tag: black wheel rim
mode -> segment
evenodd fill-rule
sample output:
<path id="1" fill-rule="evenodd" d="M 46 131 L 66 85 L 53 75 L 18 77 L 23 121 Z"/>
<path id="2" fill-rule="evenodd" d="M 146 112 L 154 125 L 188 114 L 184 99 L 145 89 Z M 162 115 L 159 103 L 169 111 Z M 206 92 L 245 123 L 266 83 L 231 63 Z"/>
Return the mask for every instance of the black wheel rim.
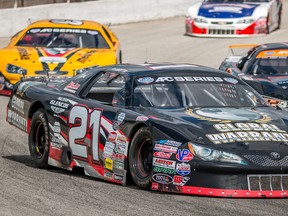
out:
<path id="1" fill-rule="evenodd" d="M 32 150 L 34 154 L 34 156 L 38 159 L 42 158 L 43 155 L 45 151 L 46 138 L 45 137 L 45 130 L 42 122 L 40 120 L 36 122 L 35 127 L 35 132 L 33 138 L 32 146 Z"/>
<path id="2" fill-rule="evenodd" d="M 144 136 L 146 137 L 142 137 L 138 142 L 137 148 L 134 155 L 133 162 L 133 167 L 136 172 L 135 174 L 137 174 L 138 178 L 143 179 L 147 178 L 151 173 L 152 169 L 152 165 L 153 151 L 151 139 L 149 136 Z"/>

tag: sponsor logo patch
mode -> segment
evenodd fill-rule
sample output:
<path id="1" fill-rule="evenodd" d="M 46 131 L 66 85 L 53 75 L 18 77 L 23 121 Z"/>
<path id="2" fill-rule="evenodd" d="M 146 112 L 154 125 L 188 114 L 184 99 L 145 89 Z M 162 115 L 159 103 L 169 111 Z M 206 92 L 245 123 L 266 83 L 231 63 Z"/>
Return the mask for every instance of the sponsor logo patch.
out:
<path id="1" fill-rule="evenodd" d="M 150 77 L 142 77 L 144 78 L 139 78 L 137 81 L 140 83 L 145 84 L 149 84 L 153 82 L 154 80 L 154 78 Z"/>
<path id="2" fill-rule="evenodd" d="M 172 177 L 166 174 L 154 174 L 152 178 L 155 182 L 163 184 L 171 184 L 173 181 Z"/>
<path id="3" fill-rule="evenodd" d="M 190 167 L 190 165 L 185 163 L 178 163 L 176 166 L 176 172 L 180 175 L 184 176 L 189 174 L 191 172 Z"/>
<path id="4" fill-rule="evenodd" d="M 168 159 L 171 157 L 172 153 L 160 152 L 162 151 L 158 152 L 154 152 L 153 156 L 156 157 L 158 157 Z"/>
<path id="5" fill-rule="evenodd" d="M 176 159 L 181 162 L 188 162 L 192 160 L 193 158 L 193 154 L 187 149 L 178 149 L 176 156 Z"/>
<path id="6" fill-rule="evenodd" d="M 173 177 L 173 184 L 179 186 L 184 186 L 190 178 L 189 177 L 176 175 Z"/>
<path id="7" fill-rule="evenodd" d="M 158 158 L 153 158 L 153 166 L 157 166 L 171 169 L 175 169 L 176 162 L 174 161 L 164 159 Z"/>

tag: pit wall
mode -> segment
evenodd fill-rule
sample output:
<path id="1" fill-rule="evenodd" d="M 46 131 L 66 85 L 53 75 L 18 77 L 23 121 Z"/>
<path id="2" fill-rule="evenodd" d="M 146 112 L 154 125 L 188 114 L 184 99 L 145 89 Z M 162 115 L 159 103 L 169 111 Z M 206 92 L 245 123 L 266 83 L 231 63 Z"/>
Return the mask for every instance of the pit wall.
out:
<path id="1" fill-rule="evenodd" d="M 170 17 L 186 15 L 188 8 L 192 3 L 198 0 L 121 0 L 100 0 L 96 1 L 79 3 L 62 3 L 46 5 L 41 5 L 29 7 L 4 9 L 0 10 L 0 27 L 1 25 L 0 33 L 0 37 L 9 37 L 26 27 L 31 22 L 41 19 L 80 19 L 93 20 L 105 24 L 111 23 L 111 25 L 160 19 L 168 18 Z"/>

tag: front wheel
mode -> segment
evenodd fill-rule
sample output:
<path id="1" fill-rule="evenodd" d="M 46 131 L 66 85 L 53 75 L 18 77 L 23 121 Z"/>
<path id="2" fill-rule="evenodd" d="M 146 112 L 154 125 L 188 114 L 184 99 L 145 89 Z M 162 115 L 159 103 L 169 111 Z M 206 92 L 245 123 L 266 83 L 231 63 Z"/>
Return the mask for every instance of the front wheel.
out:
<path id="1" fill-rule="evenodd" d="M 50 144 L 49 137 L 49 130 L 48 121 L 44 109 L 39 109 L 33 116 L 31 122 L 30 129 L 29 138 L 28 138 L 30 155 L 35 163 L 39 168 L 47 168 L 48 166 L 49 142 Z"/>
<path id="2" fill-rule="evenodd" d="M 151 134 L 148 128 L 146 127 L 141 127 L 136 133 L 132 140 L 129 151 L 129 169 L 133 180 L 138 187 L 145 189 L 149 189 L 151 186 L 152 172 L 152 168 L 153 150 Z"/>
<path id="3" fill-rule="evenodd" d="M 269 16 L 269 14 L 266 21 L 266 34 L 269 34 L 270 32 L 270 27 L 269 18 L 270 20 Z"/>
<path id="4" fill-rule="evenodd" d="M 282 20 L 281 21 L 282 17 L 282 7 L 279 11 L 278 20 L 278 25 L 277 29 L 280 29 Z"/>

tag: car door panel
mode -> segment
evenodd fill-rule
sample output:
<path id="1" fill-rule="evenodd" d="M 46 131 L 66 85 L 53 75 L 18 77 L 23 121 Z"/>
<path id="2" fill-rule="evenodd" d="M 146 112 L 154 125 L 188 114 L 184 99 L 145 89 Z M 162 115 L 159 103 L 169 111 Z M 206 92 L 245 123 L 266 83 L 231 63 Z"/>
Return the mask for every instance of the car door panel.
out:
<path id="1" fill-rule="evenodd" d="M 76 167 L 82 167 L 87 175 L 92 176 L 114 182 L 124 184 L 126 172 L 125 167 L 125 161 L 127 157 L 129 140 L 121 130 L 120 125 L 124 123 L 126 114 L 119 108 L 102 104 L 90 99 L 78 99 L 72 103 L 68 111 L 63 115 L 58 116 L 51 125 L 52 131 L 49 160 L 49 164 L 55 166 L 70 170 Z"/>

